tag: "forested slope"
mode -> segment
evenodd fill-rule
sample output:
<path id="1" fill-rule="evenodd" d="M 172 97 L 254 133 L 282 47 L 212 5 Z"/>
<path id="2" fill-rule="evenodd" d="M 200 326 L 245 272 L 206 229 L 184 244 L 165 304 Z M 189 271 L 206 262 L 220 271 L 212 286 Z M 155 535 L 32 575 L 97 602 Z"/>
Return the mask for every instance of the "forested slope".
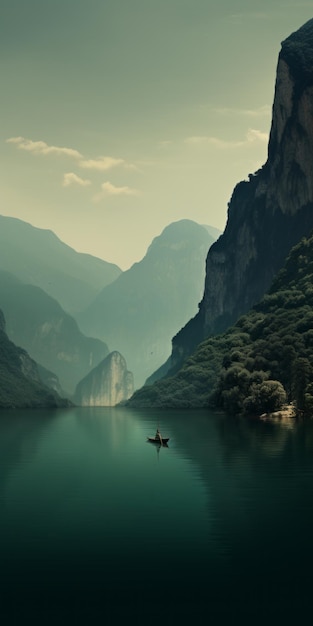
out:
<path id="1" fill-rule="evenodd" d="M 279 408 L 286 401 L 295 401 L 297 408 L 307 414 L 313 412 L 313 237 L 311 234 L 292 249 L 284 267 L 277 276 L 270 290 L 256 306 L 225 333 L 203 341 L 192 356 L 186 360 L 178 374 L 171 378 L 161 380 L 136 392 L 129 403 L 134 406 L 152 406 L 185 408 L 210 406 L 222 409 L 231 414 L 259 414 Z"/>

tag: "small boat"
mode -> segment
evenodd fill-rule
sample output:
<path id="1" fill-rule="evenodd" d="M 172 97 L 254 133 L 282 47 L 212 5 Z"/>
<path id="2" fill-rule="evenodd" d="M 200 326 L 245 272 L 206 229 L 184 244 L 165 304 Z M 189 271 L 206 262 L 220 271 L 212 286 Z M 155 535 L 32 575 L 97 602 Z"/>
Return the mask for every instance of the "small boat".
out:
<path id="1" fill-rule="evenodd" d="M 151 437 L 147 437 L 147 441 L 152 442 L 150 443 L 155 443 L 155 444 L 167 446 L 167 444 L 169 440 L 169 438 Z"/>
<path id="2" fill-rule="evenodd" d="M 163 438 L 158 428 L 157 429 L 156 433 L 154 437 L 148 437 L 147 440 L 152 443 L 159 444 L 157 445 L 162 445 L 166 446 L 169 440 L 169 438 Z"/>

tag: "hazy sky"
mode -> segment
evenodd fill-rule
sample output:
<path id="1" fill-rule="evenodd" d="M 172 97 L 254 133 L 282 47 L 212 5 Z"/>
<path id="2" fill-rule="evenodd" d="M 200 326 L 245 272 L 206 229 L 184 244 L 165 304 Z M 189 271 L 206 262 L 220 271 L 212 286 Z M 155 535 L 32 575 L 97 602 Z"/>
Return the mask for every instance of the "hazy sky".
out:
<path id="1" fill-rule="evenodd" d="M 188 218 L 223 229 L 226 222 L 227 207 L 234 185 L 260 167 L 266 159 L 277 60 L 281 41 L 313 16 L 313 2 L 265 0 L 22 0 L 2 0 L 0 15 L 1 111 L 2 115 L 0 151 L 1 163 L 1 213 L 22 219 L 38 227 L 51 229 L 64 241 L 77 250 L 87 252 L 116 263 L 124 269 L 143 257 L 150 242 L 170 222 Z"/>

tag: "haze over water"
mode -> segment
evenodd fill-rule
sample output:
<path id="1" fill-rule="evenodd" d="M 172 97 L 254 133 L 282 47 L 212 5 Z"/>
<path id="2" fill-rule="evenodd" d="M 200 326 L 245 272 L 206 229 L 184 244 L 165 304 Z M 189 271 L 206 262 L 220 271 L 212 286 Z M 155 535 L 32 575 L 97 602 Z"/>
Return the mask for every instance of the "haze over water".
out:
<path id="1" fill-rule="evenodd" d="M 0 423 L 0 523 L 2 611 L 5 624 L 35 623 L 100 624 L 193 624 L 256 623 L 303 623 L 310 602 L 313 508 L 313 424 L 297 424 L 293 428 L 265 423 L 233 420 L 199 411 L 176 412 L 172 411 L 76 408 L 71 410 L 2 412 Z M 162 435 L 170 437 L 169 448 L 159 448 L 146 442 L 146 436 L 153 435 L 158 422 Z"/>

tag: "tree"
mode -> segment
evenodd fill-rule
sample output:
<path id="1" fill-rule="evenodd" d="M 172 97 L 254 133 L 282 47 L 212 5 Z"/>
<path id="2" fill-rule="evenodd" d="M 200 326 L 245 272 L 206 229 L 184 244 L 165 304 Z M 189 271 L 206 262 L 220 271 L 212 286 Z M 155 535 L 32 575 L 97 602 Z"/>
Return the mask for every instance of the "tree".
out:
<path id="1" fill-rule="evenodd" d="M 292 389 L 293 397 L 296 402 L 296 405 L 299 410 L 305 410 L 305 394 L 307 385 L 311 381 L 313 372 L 311 365 L 307 358 L 300 357 L 294 360 L 292 375 Z"/>
<path id="2" fill-rule="evenodd" d="M 265 380 L 260 384 L 254 383 L 251 385 L 249 394 L 243 403 L 243 407 L 245 414 L 251 413 L 259 415 L 263 413 L 267 413 L 276 411 L 282 408 L 286 401 L 286 393 L 282 384 L 276 380 Z"/>

